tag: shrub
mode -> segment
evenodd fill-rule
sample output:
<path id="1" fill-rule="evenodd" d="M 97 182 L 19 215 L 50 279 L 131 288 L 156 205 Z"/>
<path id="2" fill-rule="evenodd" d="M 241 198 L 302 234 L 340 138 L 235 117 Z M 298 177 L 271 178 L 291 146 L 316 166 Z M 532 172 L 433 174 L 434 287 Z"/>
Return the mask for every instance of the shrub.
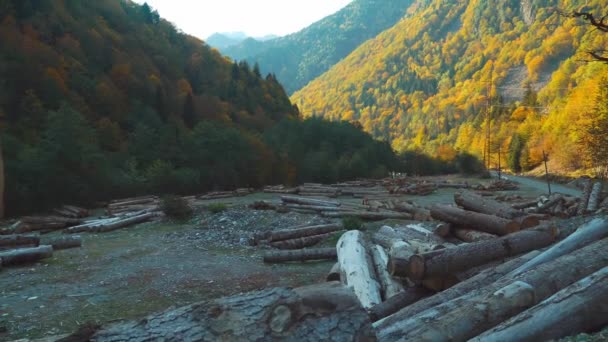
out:
<path id="1" fill-rule="evenodd" d="M 168 216 L 174 218 L 183 219 L 187 218 L 191 216 L 193 211 L 186 200 L 181 197 L 175 196 L 166 196 L 162 198 L 161 204 L 161 208 L 164 213 Z"/>
<path id="2" fill-rule="evenodd" d="M 356 217 L 347 217 L 343 219 L 342 218 L 343 227 L 347 230 L 360 230 L 363 228 L 363 224 L 362 220 Z"/>
<path id="3" fill-rule="evenodd" d="M 227 209 L 227 205 L 223 203 L 215 203 L 208 205 L 207 208 L 210 212 L 214 214 L 222 212 L 226 210 Z"/>

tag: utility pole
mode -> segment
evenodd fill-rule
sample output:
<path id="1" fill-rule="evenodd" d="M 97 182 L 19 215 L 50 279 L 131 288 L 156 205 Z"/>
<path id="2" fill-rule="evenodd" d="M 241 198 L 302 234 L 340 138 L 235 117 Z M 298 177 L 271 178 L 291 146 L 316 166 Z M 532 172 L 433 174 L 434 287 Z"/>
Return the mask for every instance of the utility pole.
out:
<path id="1" fill-rule="evenodd" d="M 543 153 L 543 157 L 545 169 L 545 175 L 548 187 L 548 192 L 550 196 L 551 194 L 551 187 L 548 170 L 547 161 L 547 156 L 544 150 L 541 152 Z"/>
<path id="2" fill-rule="evenodd" d="M 489 169 L 491 165 L 491 115 L 492 105 L 491 94 L 493 87 L 493 75 L 494 67 L 492 64 L 491 70 L 490 81 L 487 86 L 486 93 L 487 91 L 486 102 L 486 135 L 484 153 L 484 163 L 487 169 Z"/>

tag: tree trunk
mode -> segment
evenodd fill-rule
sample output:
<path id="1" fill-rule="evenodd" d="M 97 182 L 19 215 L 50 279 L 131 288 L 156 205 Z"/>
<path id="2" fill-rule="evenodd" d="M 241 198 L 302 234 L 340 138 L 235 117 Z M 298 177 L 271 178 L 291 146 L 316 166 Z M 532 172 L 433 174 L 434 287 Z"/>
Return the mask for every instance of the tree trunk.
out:
<path id="1" fill-rule="evenodd" d="M 554 242 L 557 234 L 555 227 L 548 226 L 537 229 L 521 231 L 504 237 L 490 240 L 482 241 L 412 256 L 409 260 L 406 270 L 398 270 L 399 273 L 405 272 L 409 278 L 415 281 L 430 277 L 445 276 L 459 272 L 491 261 L 516 255 L 547 246 Z"/>
<path id="2" fill-rule="evenodd" d="M 433 229 L 433 233 L 443 238 L 445 238 L 451 235 L 453 226 L 451 223 L 440 223 L 435 227 Z"/>
<path id="3" fill-rule="evenodd" d="M 53 250 L 57 250 L 73 248 L 82 247 L 82 238 L 77 235 L 73 236 L 68 236 L 49 238 L 43 238 L 40 243 L 44 245 L 49 245 L 53 247 Z"/>
<path id="4" fill-rule="evenodd" d="M 593 186 L 589 199 L 587 209 L 588 212 L 594 212 L 598 209 L 600 197 L 602 190 L 602 183 L 600 182 L 596 182 Z"/>
<path id="5" fill-rule="evenodd" d="M 590 179 L 585 186 L 581 199 L 578 206 L 577 215 L 581 215 L 585 214 L 588 204 L 589 200 L 593 187 L 593 183 Z"/>
<path id="6" fill-rule="evenodd" d="M 466 242 L 476 242 L 495 239 L 499 237 L 493 234 L 477 231 L 475 230 L 458 228 L 454 230 L 454 235 L 458 238 Z"/>
<path id="7" fill-rule="evenodd" d="M 341 203 L 337 201 L 333 201 L 316 199 L 308 198 L 304 198 L 293 196 L 281 196 L 281 200 L 285 203 L 291 203 L 307 205 L 337 207 L 341 205 Z"/>
<path id="8" fill-rule="evenodd" d="M 426 310 L 436 306 L 467 294 L 475 290 L 478 290 L 496 281 L 514 269 L 541 253 L 537 251 L 533 251 L 522 256 L 517 257 L 495 267 L 491 267 L 468 279 L 444 291 L 438 293 L 432 296 L 418 301 L 408 306 L 404 305 L 393 315 L 388 317 L 377 324 L 377 329 L 384 329 L 401 321 L 414 316 Z"/>
<path id="9" fill-rule="evenodd" d="M 336 248 L 330 247 L 332 248 L 325 248 L 305 249 L 297 250 L 275 251 L 270 251 L 265 253 L 262 260 L 266 263 L 280 263 L 285 262 L 296 261 L 301 262 L 311 260 L 336 260 L 337 256 Z"/>
<path id="10" fill-rule="evenodd" d="M 569 253 L 584 246 L 608 236 L 608 219 L 596 219 L 580 227 L 573 233 L 538 256 L 511 272 L 510 276 L 515 276 L 525 272 L 539 265 L 555 259 L 561 256 Z"/>
<path id="11" fill-rule="evenodd" d="M 494 342 L 511 340 L 520 342 L 558 339 L 567 336 L 600 328 L 608 324 L 608 270 L 608 266 L 563 289 L 537 305 L 529 309 L 472 339 L 477 342 Z"/>
<path id="12" fill-rule="evenodd" d="M 526 308 L 520 307 L 511 307 L 509 298 L 503 298 L 504 301 L 490 306 L 484 301 L 497 291 L 517 281 L 525 283 L 534 289 L 534 304 L 543 300 L 557 291 L 594 272 L 608 265 L 608 240 L 604 239 L 596 242 L 586 247 L 547 263 L 540 265 L 532 270 L 515 277 L 505 277 L 479 290 L 474 290 L 467 294 L 431 308 L 412 317 L 407 318 L 389 326 L 385 326 L 378 330 L 379 341 L 389 341 L 399 338 L 405 340 L 419 340 L 425 337 L 434 338 L 438 340 L 465 340 L 489 329 Z M 492 300 L 501 299 L 494 296 Z"/>
<path id="13" fill-rule="evenodd" d="M 366 312 L 362 309 L 356 298 L 348 289 L 336 284 L 326 284 L 294 289 L 280 288 L 267 289 L 195 304 L 154 314 L 139 321 L 122 322 L 103 327 L 88 336 L 77 335 L 79 340 L 106 341 L 147 341 L 156 340 L 179 341 L 276 341 L 280 340 L 303 341 L 318 341 L 329 336 L 336 340 L 351 341 L 374 341 L 374 334 Z"/>
<path id="14" fill-rule="evenodd" d="M 340 272 L 340 267 L 339 263 L 336 262 L 332 267 L 329 272 L 326 278 L 326 281 L 330 282 L 332 281 L 336 281 L 340 282 L 341 281 Z"/>
<path id="15" fill-rule="evenodd" d="M 403 291 L 381 303 L 375 305 L 369 309 L 370 318 L 374 322 L 393 314 L 397 312 L 401 309 L 418 301 L 431 296 L 434 292 L 424 287 L 406 287 Z"/>
<path id="16" fill-rule="evenodd" d="M 509 220 L 495 216 L 478 213 L 470 211 L 466 211 L 459 208 L 445 205 L 436 205 L 431 208 L 431 214 L 433 218 L 439 220 L 457 225 L 498 235 L 506 235 L 520 230 L 521 224 L 514 220 Z"/>
<path id="17" fill-rule="evenodd" d="M 404 291 L 403 285 L 391 277 L 387 269 L 388 261 L 388 257 L 385 251 L 381 246 L 377 245 L 373 245 L 371 248 L 371 253 L 374 266 L 381 288 L 382 292 L 382 298 L 386 300 Z"/>
<path id="18" fill-rule="evenodd" d="M 342 212 L 347 211 L 351 211 L 352 209 L 341 207 L 337 207 L 317 206 L 309 205 L 293 204 L 287 203 L 282 206 L 283 208 L 292 209 L 304 210 L 321 212 L 322 211 Z"/>
<path id="19" fill-rule="evenodd" d="M 507 219 L 513 219 L 525 215 L 524 212 L 514 209 L 507 205 L 490 198 L 485 198 L 470 191 L 464 191 L 459 193 L 455 193 L 454 196 L 455 203 L 464 209 L 480 213 L 496 216 Z"/>
<path id="20" fill-rule="evenodd" d="M 108 232 L 147 221 L 156 216 L 156 214 L 147 210 L 143 210 L 125 218 L 114 218 L 101 220 L 90 223 L 68 228 L 63 231 L 66 233 L 91 232 Z"/>
<path id="21" fill-rule="evenodd" d="M 40 243 L 40 235 L 36 233 L 37 234 L 19 235 L 0 235 L 0 248 L 22 246 L 38 246 Z"/>
<path id="22" fill-rule="evenodd" d="M 406 220 L 413 219 L 411 215 L 406 213 L 390 212 L 369 212 L 363 211 L 341 212 L 328 212 L 324 211 L 321 216 L 333 218 L 353 217 L 357 217 L 361 219 L 368 220 L 376 220 L 395 219 Z"/>
<path id="23" fill-rule="evenodd" d="M 30 248 L 26 248 L 4 251 L 0 251 L 0 258 L 4 266 L 16 265 L 19 264 L 33 262 L 45 258 L 51 257 L 53 253 L 53 247 L 46 245 L 41 245 L 41 246 Z"/>
<path id="24" fill-rule="evenodd" d="M 342 224 L 337 223 L 335 224 L 329 224 L 310 226 L 302 227 L 294 229 L 287 229 L 283 230 L 273 231 L 270 236 L 270 242 L 299 238 L 324 234 L 339 231 L 344 229 Z"/>
<path id="25" fill-rule="evenodd" d="M 344 284 L 352 289 L 364 308 L 368 308 L 381 302 L 380 287 L 375 277 L 375 273 L 369 256 L 366 249 L 366 242 L 361 232 L 356 230 L 345 232 L 337 243 L 336 249 L 341 271 L 341 278 Z"/>
<path id="26" fill-rule="evenodd" d="M 535 207 L 538 205 L 538 200 L 536 199 L 528 201 L 519 203 L 512 204 L 514 205 L 510 206 L 515 209 L 524 209 L 528 208 Z"/>
<path id="27" fill-rule="evenodd" d="M 287 240 L 278 241 L 270 243 L 271 246 L 280 249 L 300 249 L 318 244 L 320 242 L 332 236 L 334 233 L 327 233 L 323 234 Z"/>

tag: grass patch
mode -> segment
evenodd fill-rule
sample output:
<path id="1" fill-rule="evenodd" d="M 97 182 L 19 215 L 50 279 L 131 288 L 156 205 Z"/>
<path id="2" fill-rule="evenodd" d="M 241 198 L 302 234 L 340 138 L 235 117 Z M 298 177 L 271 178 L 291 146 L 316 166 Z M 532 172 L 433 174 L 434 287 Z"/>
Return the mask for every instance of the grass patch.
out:
<path id="1" fill-rule="evenodd" d="M 207 208 L 211 213 L 216 214 L 224 211 L 227 210 L 228 206 L 226 204 L 222 203 L 214 203 L 208 205 Z"/>
<path id="2" fill-rule="evenodd" d="M 347 217 L 342 219 L 342 222 L 344 229 L 349 230 L 363 230 L 364 226 L 363 222 L 360 218 L 354 217 Z"/>

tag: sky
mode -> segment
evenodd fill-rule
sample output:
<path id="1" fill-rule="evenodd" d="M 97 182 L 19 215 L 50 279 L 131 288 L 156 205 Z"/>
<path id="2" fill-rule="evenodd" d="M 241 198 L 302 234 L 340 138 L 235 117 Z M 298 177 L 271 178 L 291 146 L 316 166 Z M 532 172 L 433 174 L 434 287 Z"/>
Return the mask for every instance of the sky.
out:
<path id="1" fill-rule="evenodd" d="M 241 31 L 253 37 L 259 37 L 270 34 L 283 35 L 298 31 L 346 6 L 351 0 L 134 0 L 138 3 L 146 2 L 152 7 L 158 11 L 161 17 L 175 24 L 178 29 L 202 39 L 206 38 L 216 32 L 234 32 Z"/>

